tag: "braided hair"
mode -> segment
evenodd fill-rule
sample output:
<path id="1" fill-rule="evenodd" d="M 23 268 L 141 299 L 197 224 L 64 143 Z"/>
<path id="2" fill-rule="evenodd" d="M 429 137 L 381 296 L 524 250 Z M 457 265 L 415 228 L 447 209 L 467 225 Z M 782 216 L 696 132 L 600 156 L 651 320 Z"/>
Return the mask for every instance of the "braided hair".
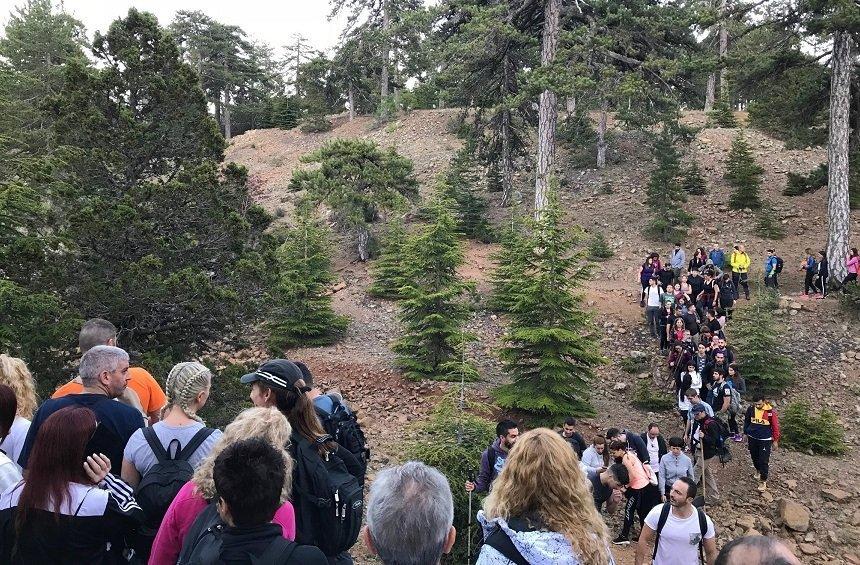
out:
<path id="1" fill-rule="evenodd" d="M 212 375 L 207 367 L 197 362 L 182 362 L 175 365 L 168 374 L 165 385 L 165 391 L 167 398 L 167 403 L 161 413 L 162 419 L 172 406 L 179 406 L 188 417 L 202 423 L 202 419 L 193 411 L 190 405 L 200 392 L 205 390 L 210 386 Z"/>

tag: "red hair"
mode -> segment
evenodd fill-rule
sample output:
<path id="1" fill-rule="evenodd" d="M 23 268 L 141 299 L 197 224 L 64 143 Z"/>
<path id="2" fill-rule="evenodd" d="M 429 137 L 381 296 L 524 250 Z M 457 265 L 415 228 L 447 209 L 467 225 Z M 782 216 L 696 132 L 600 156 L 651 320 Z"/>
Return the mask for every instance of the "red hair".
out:
<path id="1" fill-rule="evenodd" d="M 88 408 L 77 406 L 69 406 L 50 415 L 40 426 L 28 460 L 27 475 L 18 503 L 17 525 L 19 536 L 30 512 L 39 509 L 57 513 L 57 519 L 64 504 L 70 503 L 69 483 L 76 482 L 86 484 L 90 482 L 83 467 L 86 445 L 96 430 L 97 420 L 94 412 Z"/>

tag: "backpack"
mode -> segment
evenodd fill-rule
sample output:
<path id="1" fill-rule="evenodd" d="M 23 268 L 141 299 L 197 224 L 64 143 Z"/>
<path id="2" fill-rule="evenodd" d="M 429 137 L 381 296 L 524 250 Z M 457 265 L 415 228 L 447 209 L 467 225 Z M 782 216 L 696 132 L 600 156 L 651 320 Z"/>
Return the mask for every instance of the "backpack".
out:
<path id="1" fill-rule="evenodd" d="M 730 402 L 729 411 L 734 414 L 738 414 L 741 409 L 741 396 L 739 391 L 733 386 L 730 388 L 731 394 L 731 398 Z"/>
<path id="2" fill-rule="evenodd" d="M 187 460 L 215 430 L 204 427 L 197 432 L 173 459 L 164 448 L 152 427 L 145 427 L 142 433 L 158 461 L 142 478 L 135 491 L 134 497 L 147 518 L 138 533 L 137 551 L 147 555 L 166 511 L 178 492 L 192 477 L 194 469 Z"/>
<path id="3" fill-rule="evenodd" d="M 727 441 L 731 435 L 728 425 L 724 421 L 719 418 L 712 418 L 717 431 L 717 439 L 715 447 L 715 452 L 723 466 L 724 466 L 733 459 Z"/>
<path id="4" fill-rule="evenodd" d="M 370 453 L 365 436 L 357 420 L 356 415 L 345 406 L 339 399 L 329 396 L 333 403 L 332 411 L 328 412 L 315 406 L 316 413 L 326 433 L 330 435 L 334 441 L 352 453 L 364 470 L 370 458 Z"/>
<path id="5" fill-rule="evenodd" d="M 783 269 L 784 263 L 782 258 L 776 255 L 776 259 L 775 272 L 777 274 L 781 273 Z"/>
<path id="6" fill-rule="evenodd" d="M 178 560 L 176 565 L 214 565 L 220 562 L 222 535 L 226 525 L 221 518 L 217 510 L 217 505 L 211 501 L 195 520 L 185 537 Z M 298 544 L 278 536 L 269 546 L 263 554 L 251 561 L 259 565 L 278 565 L 288 562 L 294 551 L 298 548 Z"/>
<path id="7" fill-rule="evenodd" d="M 476 547 L 476 554 L 479 558 L 481 552 L 481 548 L 485 545 L 492 547 L 502 555 L 502 556 L 516 565 L 529 565 L 529 561 L 525 559 L 505 531 L 497 524 L 487 537 Z M 508 527 L 515 531 L 531 531 L 526 524 L 512 517 Z"/>
<path id="8" fill-rule="evenodd" d="M 294 432 L 290 449 L 295 462 L 293 487 L 295 504 L 299 506 L 295 520 L 299 526 L 300 543 L 316 545 L 326 556 L 334 556 L 352 547 L 357 540 L 361 526 L 363 510 L 363 489 L 359 478 L 350 474 L 345 462 L 334 452 L 328 451 L 323 458 L 317 448 L 332 440 L 330 436 L 323 436 L 313 443 Z"/>
<path id="9" fill-rule="evenodd" d="M 661 532 L 667 522 L 671 506 L 670 504 L 664 502 L 655 532 L 655 539 L 652 560 L 656 559 Z M 700 537 L 698 546 L 700 563 L 705 563 L 704 557 L 703 544 L 707 530 L 707 522 L 705 513 L 699 508 L 695 507 L 697 513 L 700 530 Z"/>

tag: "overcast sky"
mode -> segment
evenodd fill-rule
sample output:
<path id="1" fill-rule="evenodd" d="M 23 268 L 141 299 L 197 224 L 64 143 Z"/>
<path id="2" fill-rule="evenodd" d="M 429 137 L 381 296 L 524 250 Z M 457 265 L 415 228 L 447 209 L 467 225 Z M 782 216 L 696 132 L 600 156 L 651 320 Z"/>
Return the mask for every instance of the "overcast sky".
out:
<path id="1" fill-rule="evenodd" d="M 328 0 L 64 0 L 63 4 L 66 10 L 83 22 L 90 38 L 95 30 L 105 31 L 113 20 L 126 14 L 131 6 L 155 14 L 162 25 L 168 25 L 177 10 L 199 10 L 222 23 L 240 26 L 248 35 L 250 39 L 262 41 L 277 49 L 289 42 L 290 35 L 301 33 L 317 48 L 322 50 L 334 47 L 344 24 L 344 17 L 328 22 L 329 4 Z M 12 10 L 24 0 L 0 0 L 0 26 L 5 25 Z"/>

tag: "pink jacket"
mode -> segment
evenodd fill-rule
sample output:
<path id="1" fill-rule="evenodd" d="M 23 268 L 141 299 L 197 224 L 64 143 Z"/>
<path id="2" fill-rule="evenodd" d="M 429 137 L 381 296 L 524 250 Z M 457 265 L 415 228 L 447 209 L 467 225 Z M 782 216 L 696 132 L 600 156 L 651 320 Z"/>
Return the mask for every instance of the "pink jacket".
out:
<path id="1" fill-rule="evenodd" d="M 860 257 L 856 256 L 854 257 L 850 257 L 847 261 L 847 269 L 849 273 L 857 274 L 860 269 Z"/>
<path id="2" fill-rule="evenodd" d="M 189 481 L 180 490 L 168 509 L 162 522 L 153 544 L 149 561 L 149 565 L 173 565 L 177 562 L 185 536 L 196 518 L 206 506 L 207 502 L 195 489 L 195 485 Z M 288 500 L 276 511 L 273 522 L 279 524 L 282 528 L 284 539 L 294 540 L 296 531 L 294 510 L 292 505 Z"/>

